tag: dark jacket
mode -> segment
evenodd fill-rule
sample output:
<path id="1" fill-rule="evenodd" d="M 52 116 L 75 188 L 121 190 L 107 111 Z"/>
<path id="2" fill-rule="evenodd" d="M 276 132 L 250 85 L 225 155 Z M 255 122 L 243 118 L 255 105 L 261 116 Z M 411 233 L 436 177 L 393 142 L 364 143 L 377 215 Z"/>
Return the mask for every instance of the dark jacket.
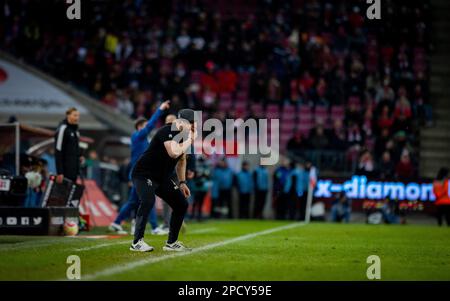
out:
<path id="1" fill-rule="evenodd" d="M 75 181 L 79 175 L 80 163 L 79 135 L 78 129 L 78 125 L 73 125 L 68 123 L 67 120 L 63 120 L 58 127 L 55 136 L 55 158 L 56 164 L 57 174 L 63 174 L 65 178 Z"/>

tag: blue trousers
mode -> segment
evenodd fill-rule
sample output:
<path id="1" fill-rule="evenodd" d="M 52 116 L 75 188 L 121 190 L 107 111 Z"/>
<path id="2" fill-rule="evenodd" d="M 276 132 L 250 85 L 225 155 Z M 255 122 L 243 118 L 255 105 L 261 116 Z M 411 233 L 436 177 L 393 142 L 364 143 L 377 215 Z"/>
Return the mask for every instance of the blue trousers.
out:
<path id="1" fill-rule="evenodd" d="M 119 224 L 124 220 L 129 218 L 130 217 L 132 212 L 136 212 L 139 206 L 139 199 L 134 186 L 130 189 L 130 191 L 128 201 L 122 206 L 120 210 L 118 215 L 115 220 L 114 223 Z M 152 229 L 156 229 L 158 226 L 157 220 L 156 209 L 157 208 L 153 207 L 149 214 L 148 220 L 152 228 Z"/>

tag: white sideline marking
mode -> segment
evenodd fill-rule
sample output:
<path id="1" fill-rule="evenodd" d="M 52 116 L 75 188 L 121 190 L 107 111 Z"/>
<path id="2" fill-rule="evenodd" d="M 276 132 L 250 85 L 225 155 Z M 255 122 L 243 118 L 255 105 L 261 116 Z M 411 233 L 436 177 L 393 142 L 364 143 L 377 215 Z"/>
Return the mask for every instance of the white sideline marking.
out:
<path id="1" fill-rule="evenodd" d="M 73 249 L 73 251 L 87 251 L 100 248 L 107 247 L 115 245 L 127 244 L 131 244 L 132 239 L 128 240 L 130 241 L 122 241 L 118 242 L 106 243 L 90 246 L 76 249 Z M 216 230 L 218 228 L 204 228 L 206 229 L 201 229 L 189 231 L 188 233 L 191 234 L 200 234 L 212 232 Z"/>
<path id="2" fill-rule="evenodd" d="M 211 232 L 216 231 L 217 228 L 203 228 L 205 229 L 200 229 L 189 231 L 185 234 L 200 234 L 207 233 Z"/>
<path id="3" fill-rule="evenodd" d="M 251 239 L 259 236 L 294 228 L 306 225 L 302 222 L 297 222 L 299 223 L 294 223 L 253 233 L 248 234 L 227 240 L 206 245 L 196 248 L 189 252 L 173 253 L 169 255 L 165 255 L 157 257 L 150 257 L 132 262 L 111 267 L 98 272 L 81 276 L 81 280 L 91 280 L 103 276 L 109 276 L 131 270 L 138 267 L 155 263 L 174 258 L 179 257 L 185 256 L 193 254 L 234 243 Z M 68 280 L 66 279 L 60 279 L 63 280 Z"/>
<path id="4" fill-rule="evenodd" d="M 73 250 L 78 252 L 79 251 L 86 251 L 94 249 L 106 247 L 115 245 L 124 244 L 131 244 L 131 240 L 129 241 L 125 241 L 110 243 L 105 243 L 91 246 L 82 248 L 74 249 Z"/>
<path id="5" fill-rule="evenodd" d="M 73 243 L 75 240 L 68 239 L 74 237 L 61 237 L 59 238 L 40 240 L 34 240 L 26 241 L 15 243 L 9 243 L 4 245 L 0 245 L 0 252 L 4 251 L 8 251 L 25 249 L 50 246 L 61 242 L 68 243 Z M 80 239 L 84 240 L 87 238 L 81 238 Z"/>

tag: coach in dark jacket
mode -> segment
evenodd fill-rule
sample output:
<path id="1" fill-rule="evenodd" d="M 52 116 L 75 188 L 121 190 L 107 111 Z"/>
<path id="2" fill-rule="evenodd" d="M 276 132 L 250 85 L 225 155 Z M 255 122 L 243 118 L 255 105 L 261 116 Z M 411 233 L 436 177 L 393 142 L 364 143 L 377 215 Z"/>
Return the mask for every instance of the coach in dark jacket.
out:
<path id="1" fill-rule="evenodd" d="M 57 173 L 57 182 L 61 183 L 64 177 L 75 182 L 79 174 L 80 164 L 79 133 L 78 130 L 79 113 L 76 108 L 70 108 L 66 113 L 66 118 L 59 125 L 55 135 L 55 157 Z"/>

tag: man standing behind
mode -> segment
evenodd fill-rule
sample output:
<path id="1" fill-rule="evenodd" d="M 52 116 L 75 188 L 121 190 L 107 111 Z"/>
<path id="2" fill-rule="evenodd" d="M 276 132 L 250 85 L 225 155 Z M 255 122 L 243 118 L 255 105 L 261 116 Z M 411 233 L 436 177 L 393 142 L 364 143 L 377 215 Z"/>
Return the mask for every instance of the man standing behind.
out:
<path id="1" fill-rule="evenodd" d="M 130 247 L 131 251 L 148 252 L 153 251 L 153 247 L 149 246 L 143 239 L 148 216 L 155 203 L 155 195 L 159 196 L 172 207 L 172 213 L 170 221 L 169 237 L 163 249 L 166 251 L 186 251 L 191 249 L 184 246 L 178 239 L 179 232 L 186 212 L 188 207 L 188 203 L 186 199 L 190 196 L 190 191 L 186 183 L 186 152 L 192 145 L 197 135 L 196 128 L 194 111 L 190 109 L 183 109 L 178 114 L 177 118 L 174 123 L 166 125 L 160 128 L 153 138 L 149 146 L 136 163 L 132 171 L 132 178 L 140 203 L 137 213 L 136 220 L 136 229 L 134 235 L 134 239 Z M 175 168 L 178 180 L 178 184 L 172 178 L 172 174 Z M 177 139 L 183 137 L 181 141 Z"/>
<path id="2" fill-rule="evenodd" d="M 254 217 L 260 219 L 264 216 L 262 214 L 266 202 L 269 185 L 269 175 L 267 169 L 264 165 L 261 165 L 256 168 L 254 172 L 255 194 Z"/>
<path id="3" fill-rule="evenodd" d="M 57 174 L 56 183 L 62 183 L 63 179 L 66 178 L 74 182 L 76 181 L 80 170 L 80 162 L 82 159 L 79 147 L 79 139 L 78 124 L 80 115 L 78 110 L 73 107 L 66 111 L 66 117 L 59 125 L 55 134 L 55 158 Z"/>
<path id="4" fill-rule="evenodd" d="M 292 162 L 291 170 L 288 177 L 287 177 L 284 189 L 284 192 L 287 196 L 288 203 L 289 217 L 292 220 L 298 219 L 299 220 L 305 220 L 306 206 L 307 189 L 309 181 L 308 173 L 304 168 L 304 164 Z"/>
<path id="5" fill-rule="evenodd" d="M 250 171 L 248 162 L 244 161 L 242 165 L 242 170 L 236 174 L 236 178 L 239 195 L 239 218 L 249 218 L 249 210 L 250 206 L 251 194 L 253 190 L 253 180 L 252 175 Z"/>
<path id="6" fill-rule="evenodd" d="M 231 197 L 232 197 L 232 190 L 234 173 L 228 166 L 226 159 L 222 159 L 214 170 L 212 178 L 213 178 L 213 194 L 217 194 L 217 204 L 214 205 L 215 208 L 213 210 L 214 217 L 222 217 L 226 211 L 226 215 L 231 219 L 233 216 L 233 209 Z"/>

